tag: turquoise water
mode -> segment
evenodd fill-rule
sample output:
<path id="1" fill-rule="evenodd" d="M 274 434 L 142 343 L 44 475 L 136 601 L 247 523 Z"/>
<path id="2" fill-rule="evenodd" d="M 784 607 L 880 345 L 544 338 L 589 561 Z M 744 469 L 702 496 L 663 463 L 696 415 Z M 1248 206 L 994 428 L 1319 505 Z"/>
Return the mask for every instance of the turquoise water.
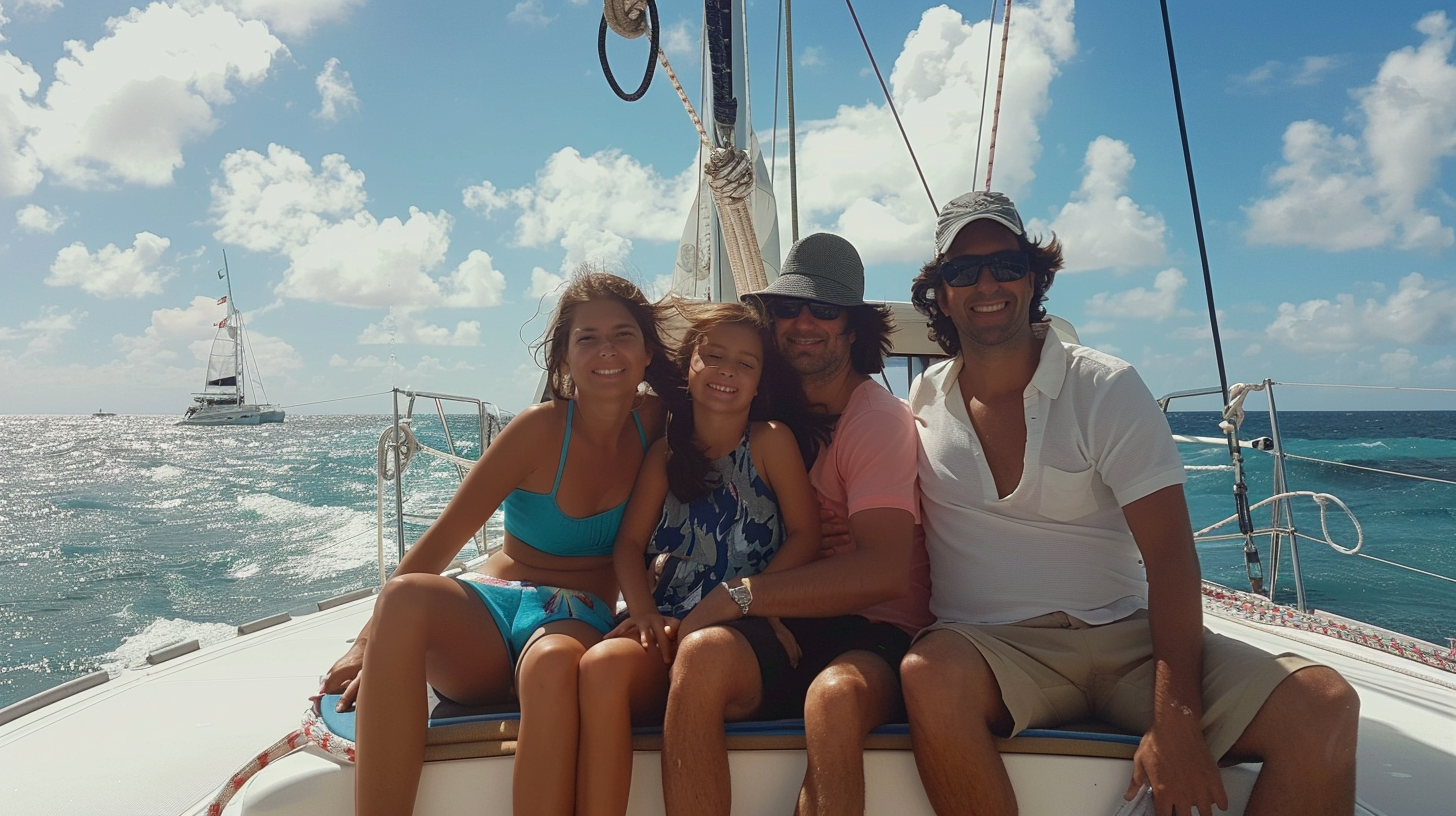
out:
<path id="1" fill-rule="evenodd" d="M 378 582 L 375 461 L 378 437 L 390 422 L 384 415 L 291 417 L 283 424 L 237 428 L 178 427 L 172 416 L 0 416 L 0 434 L 11 450 L 0 488 L 0 707 L 92 670 L 139 664 L 150 650 L 192 637 L 207 643 L 233 636 L 236 625 Z M 1367 553 L 1455 577 L 1456 486 L 1410 482 L 1298 461 L 1290 466 L 1291 488 L 1331 491 L 1352 506 L 1365 530 Z M 1363 413 L 1291 412 L 1280 418 L 1290 453 L 1456 480 L 1456 412 Z M 1441 643 L 1456 632 L 1456 586 L 1306 543 L 1301 550 L 1309 603 Z M 454 467 L 419 458 L 407 471 L 408 513 L 429 514 L 442 507 L 456 484 Z M 1195 527 L 1210 525 L 1233 512 L 1227 471 L 1190 470 L 1188 489 Z M 1239 543 L 1225 542 L 1200 547 L 1205 576 L 1237 588 L 1246 588 Z M 1269 493 L 1269 456 L 1249 454 L 1250 495 L 1256 500 Z M 1173 414 L 1176 432 L 1218 435 L 1213 414 Z M 1221 450 L 1183 446 L 1185 461 L 1196 467 L 1217 466 L 1227 457 Z M 474 456 L 474 418 L 451 419 L 455 440 Z M 1306 499 L 1294 509 L 1300 530 L 1318 535 L 1319 520 Z M 1355 534 L 1342 515 L 1332 519 L 1332 535 L 1348 546 Z M 437 419 L 417 426 L 427 444 L 444 446 Z M 384 542 L 387 566 L 396 560 L 392 523 Z M 1292 583 L 1281 577 L 1280 600 L 1292 599 Z M 1245 437 L 1265 433 L 1251 416 Z M 337 655 L 319 655 L 321 673 Z"/>

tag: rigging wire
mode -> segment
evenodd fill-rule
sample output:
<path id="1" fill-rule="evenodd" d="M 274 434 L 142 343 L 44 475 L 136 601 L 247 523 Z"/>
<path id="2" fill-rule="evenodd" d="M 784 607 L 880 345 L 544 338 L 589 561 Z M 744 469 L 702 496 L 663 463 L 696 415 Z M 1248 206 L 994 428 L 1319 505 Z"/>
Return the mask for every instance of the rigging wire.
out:
<path id="1" fill-rule="evenodd" d="M 984 123 L 987 93 L 989 86 L 989 64 L 995 28 L 994 21 L 998 0 L 991 0 L 991 7 L 988 16 L 988 30 L 985 65 L 983 69 L 981 103 L 977 123 L 977 142 L 972 171 L 974 175 L 975 168 L 979 166 L 982 138 L 984 134 Z"/>
<path id="2" fill-rule="evenodd" d="M 784 29 L 783 25 L 784 17 L 784 0 L 779 0 L 779 6 L 777 18 L 778 25 L 776 34 L 777 38 L 775 51 L 774 90 L 774 96 L 771 145 L 769 164 L 769 183 L 771 188 L 775 179 L 777 142 L 778 138 L 779 92 L 780 87 L 778 81 L 781 63 L 780 58 L 782 53 Z"/>
<path id="3" fill-rule="evenodd" d="M 991 135 L 988 150 L 988 160 L 985 186 L 986 192 L 991 190 L 992 174 L 1004 82 L 1006 56 L 1008 51 L 1011 4 L 1012 0 L 1006 0 L 1002 23 L 1002 41 L 997 84 L 997 89 L 993 111 Z"/>
<path id="4" fill-rule="evenodd" d="M 896 122 L 920 180 L 929 200 L 933 211 L 938 212 L 938 208 L 914 151 L 892 98 L 868 43 L 855 11 L 851 0 L 845 0 L 847 6 L 857 31 L 865 49 L 873 70 L 885 96 L 888 105 Z M 994 147 L 994 129 L 993 131 L 993 149 Z"/>
<path id="5" fill-rule="evenodd" d="M 1170 20 L 1166 0 L 1160 0 L 1163 20 L 1173 94 L 1182 145 L 1195 229 L 1202 268 L 1214 348 L 1217 362 L 1221 392 L 1227 403 L 1230 394 L 1217 316 L 1206 244 L 1197 193 L 1186 122 L 1178 77 Z"/>
<path id="6" fill-rule="evenodd" d="M 790 191 L 791 232 L 793 241 L 798 242 L 800 233 L 799 226 L 797 180 L 796 137 L 795 100 L 793 76 L 792 39 L 792 0 L 785 0 L 785 48 L 786 82 Z"/>

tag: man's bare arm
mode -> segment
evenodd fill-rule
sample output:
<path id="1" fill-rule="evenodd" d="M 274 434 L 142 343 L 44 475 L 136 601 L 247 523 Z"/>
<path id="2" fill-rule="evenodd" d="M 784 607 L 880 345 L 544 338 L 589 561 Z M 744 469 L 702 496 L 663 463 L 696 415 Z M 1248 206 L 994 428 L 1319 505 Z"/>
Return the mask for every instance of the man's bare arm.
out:
<path id="1" fill-rule="evenodd" d="M 1213 757 L 1209 755 L 1201 730 L 1202 628 L 1201 578 L 1186 501 L 1181 484 L 1162 489 L 1123 507 L 1124 515 L 1142 554 L 1148 582 L 1149 621 L 1155 665 L 1153 724 L 1138 750 L 1129 796 L 1145 781 L 1152 786 L 1157 814 L 1188 813 L 1195 805 L 1201 813 L 1211 812 L 1211 804 L 1227 809 L 1227 797 Z"/>
<path id="2" fill-rule="evenodd" d="M 749 613 L 756 617 L 825 617 L 853 613 L 871 605 L 903 596 L 908 592 L 914 521 L 909 511 L 891 508 L 875 508 L 853 513 L 849 519 L 857 549 L 784 571 L 757 575 L 750 579 L 753 599 Z M 683 624 L 682 637 L 698 628 L 738 619 L 741 615 L 739 608 L 720 586 L 705 596 Z"/>

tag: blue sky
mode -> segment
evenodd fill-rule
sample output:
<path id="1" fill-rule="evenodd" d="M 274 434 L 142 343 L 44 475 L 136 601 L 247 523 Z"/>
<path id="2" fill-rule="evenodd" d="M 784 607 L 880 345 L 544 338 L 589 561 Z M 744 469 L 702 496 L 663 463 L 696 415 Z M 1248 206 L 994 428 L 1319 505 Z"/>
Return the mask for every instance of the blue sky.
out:
<path id="1" fill-rule="evenodd" d="M 0 413 L 181 413 L 201 379 L 223 292 L 215 276 L 225 250 L 269 400 L 304 411 L 385 412 L 385 398 L 320 403 L 400 385 L 479 396 L 519 410 L 540 376 L 528 352 L 560 277 L 585 259 L 614 265 L 650 288 L 668 275 L 695 185 L 696 133 L 661 73 L 640 103 L 617 101 L 602 78 L 594 49 L 601 7 L 583 0 L 407 4 L 365 0 L 176 0 L 141 6 L 107 0 L 0 0 Z M 1187 117 L 1230 379 L 1456 388 L 1456 202 L 1444 186 L 1456 149 L 1456 16 L 1429 2 L 1283 4 L 1170 2 Z M 1051 292 L 1050 309 L 1075 323 L 1084 341 L 1134 362 L 1156 394 L 1218 383 L 1157 4 L 1040 2 L 1014 4 L 993 186 L 1012 195 L 1035 230 L 1060 236 L 1069 262 Z M 842 3 L 802 0 L 794 8 L 801 230 L 843 233 L 867 259 L 869 295 L 900 300 L 930 249 L 933 215 Z M 990 3 L 938 5 L 861 1 L 857 9 L 939 204 L 982 183 L 975 148 Z M 765 146 L 773 144 L 777 1 L 749 2 L 753 124 Z M 700 3 L 660 0 L 664 49 L 697 99 Z M 1280 392 L 1284 408 L 1380 407 L 1384 394 L 1301 388 Z M 610 52 L 625 85 L 639 76 L 646 42 L 613 40 Z M 1401 391 L 1394 407 L 1456 409 L 1451 393 Z M 775 171 L 788 236 L 784 137 Z"/>

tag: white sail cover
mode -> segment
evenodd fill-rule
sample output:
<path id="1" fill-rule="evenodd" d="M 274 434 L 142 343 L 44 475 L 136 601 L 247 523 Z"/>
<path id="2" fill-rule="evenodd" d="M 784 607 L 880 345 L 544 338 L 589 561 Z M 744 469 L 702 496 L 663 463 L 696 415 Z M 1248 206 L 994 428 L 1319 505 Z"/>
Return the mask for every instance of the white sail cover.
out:
<path id="1" fill-rule="evenodd" d="M 713 200 L 705 178 L 700 178 L 699 191 L 685 223 L 673 270 L 671 292 L 679 296 L 696 299 L 736 300 L 731 272 L 726 269 L 714 270 L 713 264 L 718 255 L 713 224 Z M 754 229 L 758 239 L 767 282 L 777 279 L 780 267 L 780 250 L 776 199 L 768 178 L 767 170 L 757 138 L 751 134 L 749 148 L 754 170 L 754 189 L 751 200 Z"/>

